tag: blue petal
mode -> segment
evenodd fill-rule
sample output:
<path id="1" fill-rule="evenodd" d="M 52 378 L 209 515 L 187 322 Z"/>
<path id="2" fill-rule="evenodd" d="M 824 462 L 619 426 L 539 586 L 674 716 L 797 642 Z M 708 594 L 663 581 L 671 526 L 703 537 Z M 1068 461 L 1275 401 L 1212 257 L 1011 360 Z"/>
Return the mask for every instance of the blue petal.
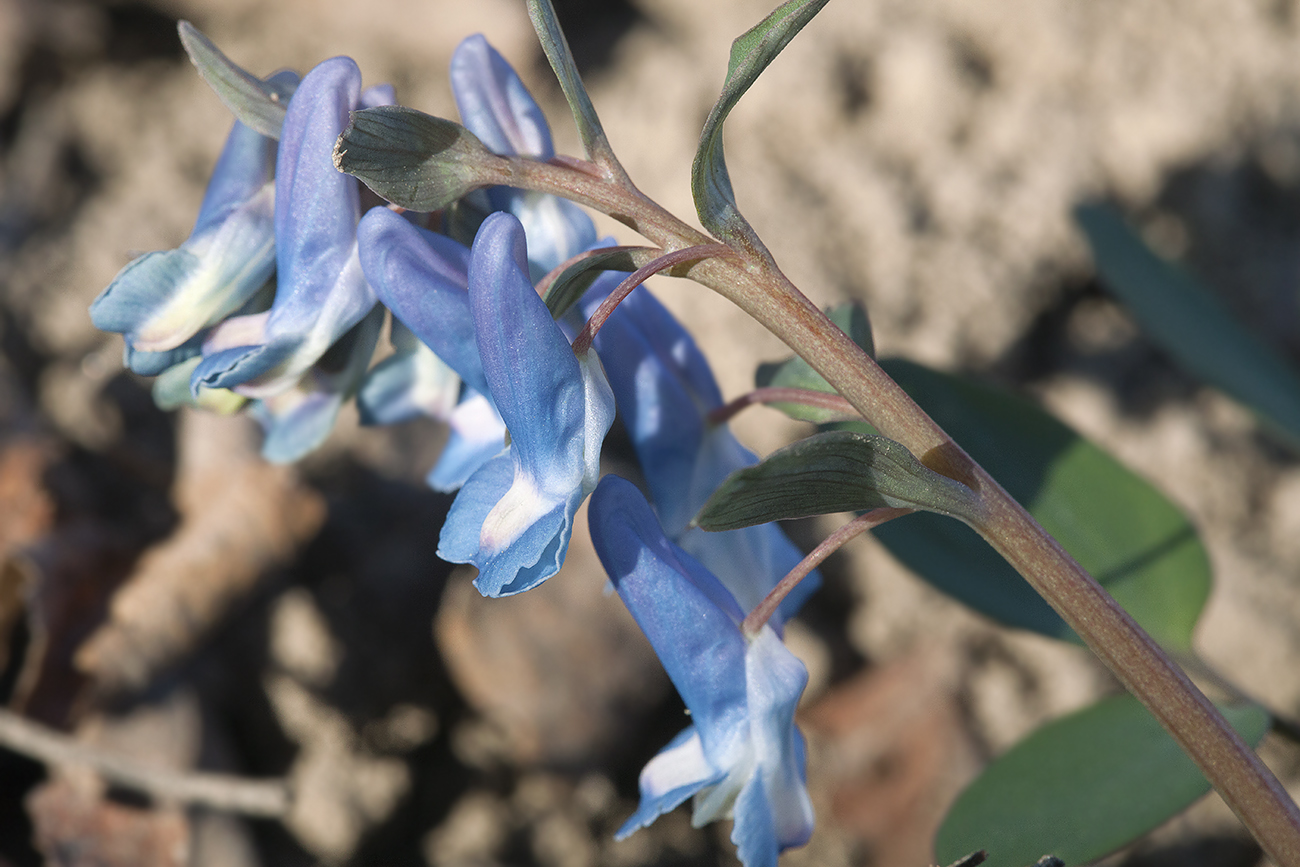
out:
<path id="1" fill-rule="evenodd" d="M 155 376 L 201 353 L 203 334 L 197 334 L 188 341 L 175 349 L 158 352 L 146 352 L 135 349 L 128 338 L 124 344 L 123 365 L 141 376 Z"/>
<path id="2" fill-rule="evenodd" d="M 746 658 L 746 675 L 752 744 L 758 761 L 757 777 L 761 782 L 769 815 L 767 819 L 777 844 L 782 848 L 800 845 L 806 842 L 813 828 L 813 813 L 805 782 L 804 750 L 801 736 L 794 725 L 794 713 L 807 682 L 807 670 L 781 642 L 771 629 L 763 629 L 750 643 Z M 736 812 L 737 830 L 743 817 L 738 801 Z"/>
<path id="3" fill-rule="evenodd" d="M 474 472 L 488 461 L 501 453 L 504 448 L 506 427 L 489 399 L 469 390 L 464 398 L 453 411 L 449 420 L 449 438 L 437 463 L 426 479 L 427 484 L 435 490 L 448 493 L 461 488 Z"/>
<path id="4" fill-rule="evenodd" d="M 356 393 L 375 348 L 383 319 L 383 309 L 377 306 L 350 330 L 289 390 L 257 402 L 252 408 L 252 413 L 264 427 L 266 434 L 262 450 L 263 457 L 272 462 L 285 463 L 297 460 L 323 443 L 333 428 L 342 405 Z"/>
<path id="5" fill-rule="evenodd" d="M 678 735 L 646 765 L 639 776 L 640 802 L 637 810 L 620 828 L 615 836 L 619 841 L 637 830 L 650 824 L 659 816 L 668 812 L 705 787 L 716 784 L 724 777 L 726 771 L 716 769 L 707 761 L 697 729 L 692 725 Z"/>
<path id="6" fill-rule="evenodd" d="M 264 187 L 274 179 L 275 169 L 276 142 L 236 121 L 214 169 L 191 234 L 198 235 L 220 224 L 247 202 L 260 194 Z"/>
<path id="7" fill-rule="evenodd" d="M 370 370 L 357 394 L 357 404 L 362 425 L 386 425 L 399 423 L 420 417 L 448 420 L 457 403 L 461 387 L 460 378 L 426 346 L 417 340 L 397 319 L 392 322 L 392 340 L 398 351 Z"/>
<path id="8" fill-rule="evenodd" d="M 490 150 L 497 154 L 527 156 L 545 160 L 555 156 L 548 125 L 542 112 L 510 65 L 480 34 L 464 39 L 454 53 L 450 70 L 451 87 L 464 125 Z"/>
<path id="9" fill-rule="evenodd" d="M 646 635 L 685 702 L 702 737 L 705 754 L 722 767 L 737 749 L 736 738 L 748 737 L 744 677 L 746 643 L 737 626 L 744 614 L 723 586 L 687 554 L 667 540 L 643 496 L 631 483 L 614 476 L 606 476 L 594 492 L 588 513 L 593 544 L 616 590 Z"/>
<path id="10" fill-rule="evenodd" d="M 734 821 L 731 840 L 737 847 L 737 856 L 744 867 L 777 867 L 780 848 L 773 825 L 773 812 L 767 798 L 767 792 L 758 777 L 752 777 L 741 790 L 734 806 Z"/>
<path id="11" fill-rule="evenodd" d="M 357 259 L 356 236 L 359 196 L 356 180 L 335 170 L 332 157 L 334 144 L 360 99 L 360 74 L 354 62 L 341 56 L 321 63 L 304 78 L 289 105 L 282 128 L 277 160 L 275 219 L 278 282 L 275 300 L 264 326 L 264 343 L 223 368 L 204 362 L 201 386 L 227 388 L 240 386 L 240 392 L 256 397 L 270 396 L 288 388 L 348 330 L 370 312 L 376 301 Z M 217 331 L 230 327 L 229 319 Z"/>
<path id="12" fill-rule="evenodd" d="M 528 243 L 528 258 L 530 279 L 536 281 L 570 258 L 596 245 L 598 239 L 595 224 L 587 213 L 571 201 L 556 196 L 506 188 L 492 188 L 490 199 L 496 209 L 509 211 L 517 217 L 524 227 Z"/>
<path id="13" fill-rule="evenodd" d="M 757 462 L 756 456 L 739 443 L 725 426 L 707 426 L 704 415 L 722 404 L 721 395 L 704 356 L 688 333 L 654 297 L 643 289 L 633 292 L 608 319 L 593 342 L 602 359 L 657 510 L 669 536 L 691 553 L 724 584 L 746 611 L 754 608 L 803 557 L 774 524 L 717 534 L 687 529 L 691 520 L 728 474 Z M 773 623 L 778 628 L 822 582 L 819 572 L 813 572 L 784 600 Z M 589 316 L 604 296 L 594 285 L 582 303 Z"/>
<path id="14" fill-rule="evenodd" d="M 467 288 L 470 251 L 462 245 L 444 236 L 418 228 L 388 208 L 375 208 L 367 213 L 358 226 L 358 243 L 362 267 L 379 300 L 408 328 L 472 388 L 482 394 L 489 391 L 477 350 Z"/>
<path id="15" fill-rule="evenodd" d="M 507 595 L 528 589 L 556 573 L 564 558 L 576 510 L 599 478 L 599 456 L 603 439 L 613 419 L 613 397 L 594 352 L 579 361 L 525 274 L 524 233 L 517 219 L 500 212 L 485 218 L 473 245 L 469 273 L 470 298 L 476 341 L 491 396 L 512 437 L 507 453 L 485 465 L 465 483 L 445 525 L 439 555 L 454 562 L 471 562 L 481 570 L 475 585 L 486 595 Z M 511 461 L 508 483 L 504 460 Z"/>
<path id="16" fill-rule="evenodd" d="M 176 348 L 242 306 L 271 277 L 275 267 L 274 224 L 274 188 L 271 181 L 275 143 L 236 122 L 212 179 L 193 234 L 178 249 L 147 254 L 129 263 L 91 305 L 91 319 L 100 330 L 121 332 L 137 351 L 162 352 Z"/>

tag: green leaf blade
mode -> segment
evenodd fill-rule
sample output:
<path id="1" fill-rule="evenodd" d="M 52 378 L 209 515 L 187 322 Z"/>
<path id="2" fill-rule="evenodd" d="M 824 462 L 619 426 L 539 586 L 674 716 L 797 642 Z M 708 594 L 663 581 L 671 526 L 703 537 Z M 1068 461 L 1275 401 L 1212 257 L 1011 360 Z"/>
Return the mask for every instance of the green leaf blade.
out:
<path id="1" fill-rule="evenodd" d="M 1208 597 L 1212 581 L 1208 556 L 1192 524 L 1166 497 L 1095 446 L 1027 400 L 908 362 L 888 360 L 881 365 L 905 390 L 1018 500 L 1024 505 L 1163 647 L 1178 651 L 1190 650 L 1193 630 Z M 921 515 L 877 528 L 876 535 L 896 557 L 932 585 L 1004 624 L 1075 642 L 1077 637 L 1021 576 L 972 531 L 961 525 Z"/>
<path id="2" fill-rule="evenodd" d="M 781 362 L 760 364 L 754 379 L 757 387 L 797 388 L 833 394 L 837 391 L 802 358 L 795 356 Z M 869 354 L 875 356 L 870 324 L 865 308 L 855 302 L 830 308 L 825 312 L 830 320 Z M 838 421 L 838 414 L 831 410 L 794 403 L 772 403 L 772 407 L 795 419 L 819 424 Z"/>
<path id="3" fill-rule="evenodd" d="M 1264 421 L 1295 448 L 1300 449 L 1300 374 L 1280 355 L 1239 322 L 1222 301 L 1193 276 L 1154 254 L 1111 207 L 1090 206 L 1077 209 L 1076 219 L 1088 239 L 1102 282 L 1125 304 L 1142 327 L 1182 368 L 1254 410 Z"/>
<path id="4" fill-rule="evenodd" d="M 418 211 L 432 211 L 446 207 L 473 190 L 504 181 L 508 174 L 507 161 L 491 153 L 468 130 L 453 122 L 401 106 L 383 106 L 353 112 L 351 121 L 336 143 L 333 159 L 338 170 L 357 177 L 380 196 L 403 207 Z"/>
<path id="5" fill-rule="evenodd" d="M 936 836 L 935 849 L 940 863 L 977 848 L 986 849 L 993 867 L 1023 867 L 1050 853 L 1070 865 L 1086 864 L 1127 844 L 1176 815 L 1210 790 L 1210 785 L 1193 762 L 1141 704 L 1128 695 L 1114 697 L 1043 726 L 993 762 L 955 801 Z M 1269 728 L 1270 716 L 1258 706 L 1219 706 L 1229 722 L 1248 743 L 1257 744 Z"/>
<path id="6" fill-rule="evenodd" d="M 755 26 L 734 41 L 731 50 L 728 71 L 720 97 L 706 121 L 692 168 L 692 192 L 701 223 L 709 231 L 726 240 L 742 238 L 756 242 L 753 232 L 738 210 L 726 165 L 722 135 L 724 122 L 730 111 L 758 77 L 795 36 L 826 4 L 829 0 L 788 0 Z"/>
<path id="7" fill-rule="evenodd" d="M 925 467 L 902 445 L 882 437 L 838 431 L 814 435 L 777 451 L 755 465 L 730 474 L 705 505 L 694 523 L 708 531 L 729 530 L 768 522 L 830 513 L 888 508 L 927 509 L 966 518 L 977 508 L 972 490 Z"/>
<path id="8" fill-rule="evenodd" d="M 223 54 L 211 40 L 187 21 L 179 21 L 178 33 L 183 46 L 200 75 L 238 120 L 262 135 L 278 140 L 292 89 L 265 82 L 240 67 Z"/>

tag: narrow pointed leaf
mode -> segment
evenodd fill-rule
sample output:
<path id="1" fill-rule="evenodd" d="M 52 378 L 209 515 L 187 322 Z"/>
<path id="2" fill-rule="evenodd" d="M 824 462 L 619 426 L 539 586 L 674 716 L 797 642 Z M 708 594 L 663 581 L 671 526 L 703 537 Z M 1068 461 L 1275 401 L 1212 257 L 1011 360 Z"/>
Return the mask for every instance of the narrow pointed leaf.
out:
<path id="1" fill-rule="evenodd" d="M 1091 206 L 1078 209 L 1075 216 L 1090 244 L 1101 280 L 1129 309 L 1147 334 L 1188 372 L 1221 390 L 1252 409 L 1296 448 L 1300 448 L 1300 375 L 1280 354 L 1247 329 L 1215 294 L 1190 274 L 1154 254 L 1111 207 Z"/>
<path id="2" fill-rule="evenodd" d="M 588 158 L 623 175 L 623 170 L 615 158 L 594 107 L 579 74 L 576 63 L 558 20 L 551 0 L 528 0 L 528 13 L 544 52 L 558 80 L 571 109 L 578 132 Z"/>
<path id="3" fill-rule="evenodd" d="M 709 531 L 730 530 L 778 520 L 849 511 L 863 511 L 879 508 L 910 508 L 968 517 L 978 508 L 972 490 L 923 466 L 905 447 L 889 439 L 844 431 L 816 434 L 775 452 L 756 465 L 732 473 L 707 502 L 693 523 Z"/>
<path id="4" fill-rule="evenodd" d="M 761 73 L 800 30 L 821 10 L 828 0 L 788 0 L 757 25 L 735 40 L 732 45 L 727 76 L 720 97 L 706 121 L 692 168 L 692 191 L 699 217 L 705 228 L 719 237 L 728 240 L 741 237 L 756 241 L 751 228 L 738 211 L 725 162 L 723 143 L 723 124 L 730 111 Z"/>
<path id="5" fill-rule="evenodd" d="M 1189 650 L 1192 632 L 1209 593 L 1211 577 L 1209 559 L 1193 525 L 1166 497 L 1101 450 L 1032 403 L 1008 393 L 899 360 L 887 360 L 881 365 L 974 459 L 982 464 L 1120 603 L 1165 648 Z M 894 521 L 873 531 L 894 555 L 934 586 L 1003 623 L 1070 640 L 1078 640 L 1060 618 L 1014 570 L 967 526 L 920 514 L 905 521 Z"/>
<path id="6" fill-rule="evenodd" d="M 987 851 L 986 867 L 1023 867 L 1050 853 L 1068 865 L 1085 865 L 1122 847 L 1176 815 L 1210 790 L 1210 785 L 1193 762 L 1136 699 L 1126 695 L 1111 698 L 1045 725 L 1002 755 L 957 798 L 938 832 L 935 845 L 938 860 L 943 863 L 977 847 Z M 1219 706 L 1226 719 L 1248 743 L 1257 744 L 1270 726 L 1269 714 L 1255 705 Z"/>
<path id="7" fill-rule="evenodd" d="M 558 318 L 577 302 L 601 273 L 608 271 L 633 272 L 662 255 L 662 249 L 647 247 L 614 247 L 594 251 L 559 274 L 546 290 L 544 300 L 553 317 Z"/>
<path id="8" fill-rule="evenodd" d="M 507 181 L 508 161 L 491 153 L 468 131 L 456 123 L 401 106 L 382 106 L 353 112 L 351 122 L 339 138 L 334 151 L 334 164 L 340 171 L 355 176 L 380 196 L 403 207 L 418 211 L 433 211 L 445 207 L 473 190 Z"/>
<path id="9" fill-rule="evenodd" d="M 263 81 L 232 62 L 202 33 L 186 20 L 178 23 L 178 33 L 183 46 L 201 76 L 238 120 L 266 137 L 278 139 L 292 88 L 284 81 L 277 83 Z"/>
<path id="10" fill-rule="evenodd" d="M 797 355 L 782 362 L 760 364 L 755 375 L 756 385 L 761 388 L 766 387 L 797 388 L 832 393 L 836 391 L 808 363 Z M 851 303 L 832 308 L 826 311 L 828 317 L 857 344 L 870 354 L 875 356 L 869 320 L 865 308 L 858 304 Z M 832 410 L 800 404 L 786 403 L 769 404 L 794 419 L 816 423 L 823 423 L 839 420 L 839 414 Z"/>

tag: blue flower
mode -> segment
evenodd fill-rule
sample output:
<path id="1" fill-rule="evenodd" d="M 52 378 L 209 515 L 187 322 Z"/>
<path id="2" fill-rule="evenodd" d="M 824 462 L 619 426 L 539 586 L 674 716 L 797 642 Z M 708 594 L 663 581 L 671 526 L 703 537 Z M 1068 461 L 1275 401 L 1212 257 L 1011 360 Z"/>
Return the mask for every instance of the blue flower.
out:
<path id="1" fill-rule="evenodd" d="M 151 376 L 200 351 L 194 336 L 240 309 L 272 276 L 275 269 L 274 202 L 275 142 L 236 121 L 215 168 L 190 237 L 177 249 L 149 253 L 130 262 L 94 301 L 89 312 L 93 322 L 100 330 L 123 333 L 126 345 L 125 364 L 135 371 Z M 276 78 L 288 86 L 297 80 L 293 73 L 282 73 Z"/>
<path id="2" fill-rule="evenodd" d="M 757 457 L 737 441 L 726 425 L 709 423 L 707 414 L 722 405 L 722 397 L 707 361 L 691 337 L 665 307 L 642 287 L 628 296 L 600 329 L 593 344 L 603 361 L 624 422 L 639 458 L 651 499 L 668 536 L 708 568 L 746 610 L 752 610 L 803 557 L 777 526 L 770 524 L 716 533 L 689 527 L 690 522 L 721 482 L 734 471 L 756 463 Z M 820 583 L 820 575 L 814 571 L 783 602 L 774 619 L 774 628 L 793 615 Z M 595 287 L 582 302 L 588 316 L 603 298 Z"/>
<path id="3" fill-rule="evenodd" d="M 588 513 L 593 543 L 613 585 L 651 643 L 690 712 L 692 724 L 646 765 L 640 776 L 641 806 L 617 833 L 620 840 L 694 795 L 693 822 L 697 827 L 719 818 L 734 818 L 732 840 L 745 867 L 775 867 L 781 850 L 806 843 L 814 823 L 806 787 L 803 738 L 794 725 L 794 712 L 807 681 L 807 672 L 768 625 L 750 639 L 739 630 L 745 612 L 723 585 L 687 553 L 668 540 L 645 499 L 629 481 L 607 475 L 594 492 Z"/>
<path id="4" fill-rule="evenodd" d="M 356 180 L 335 170 L 332 158 L 334 143 L 349 120 L 350 111 L 366 103 L 391 99 L 391 88 L 373 89 L 363 101 L 360 72 L 351 58 L 339 57 L 322 62 L 304 77 L 289 104 L 282 128 L 276 163 L 274 223 L 277 267 L 277 289 L 270 311 L 227 319 L 214 329 L 203 346 L 204 359 L 193 372 L 192 388 L 233 388 L 250 397 L 268 397 L 289 389 L 340 337 L 360 321 L 377 302 L 364 277 L 357 255 L 356 230 L 359 214 L 359 192 Z"/>
<path id="5" fill-rule="evenodd" d="M 600 448 L 614 416 L 614 400 L 595 352 L 578 359 L 529 280 L 523 226 L 511 214 L 494 213 L 484 221 L 475 240 L 469 268 L 469 295 L 477 348 L 489 392 L 509 431 L 510 441 L 504 452 L 477 469 L 459 492 L 442 529 L 438 554 L 450 562 L 474 564 L 480 571 L 474 585 L 486 596 L 512 595 L 529 589 L 557 572 L 566 553 L 575 511 L 598 481 Z"/>
<path id="6" fill-rule="evenodd" d="M 386 423 L 397 420 L 397 406 L 415 407 L 421 400 L 410 391 L 418 386 L 419 363 L 426 378 L 443 376 L 431 364 L 441 363 L 466 386 L 453 410 L 445 416 L 426 408 L 425 413 L 448 422 L 451 429 L 449 441 L 427 482 L 435 489 L 448 492 L 460 488 L 473 472 L 504 449 L 505 426 L 488 395 L 490 391 L 476 344 L 468 290 L 469 249 L 451 239 L 418 227 L 391 210 L 375 208 L 362 218 L 358 231 L 360 259 L 366 277 L 381 302 L 390 309 L 401 329 L 409 332 L 433 357 L 420 362 L 420 351 L 411 345 L 380 365 L 363 388 L 363 408 L 376 422 L 381 389 Z"/>
<path id="7" fill-rule="evenodd" d="M 551 135 L 543 113 L 511 66 L 480 34 L 464 39 L 453 54 L 450 70 L 451 87 L 464 125 L 490 150 L 498 154 L 548 160 L 555 156 Z M 567 259 L 595 245 L 597 238 L 594 223 L 580 207 L 560 197 L 498 186 L 487 191 L 489 211 L 509 211 L 521 221 L 528 239 L 528 257 L 531 279 L 536 281 Z"/>

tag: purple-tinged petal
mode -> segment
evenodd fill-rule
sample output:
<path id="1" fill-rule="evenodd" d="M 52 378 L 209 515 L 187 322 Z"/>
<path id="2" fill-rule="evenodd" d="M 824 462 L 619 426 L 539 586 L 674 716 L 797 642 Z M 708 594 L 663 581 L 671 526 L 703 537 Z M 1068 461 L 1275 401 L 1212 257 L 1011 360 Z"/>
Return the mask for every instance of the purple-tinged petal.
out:
<path id="1" fill-rule="evenodd" d="M 489 391 L 477 350 L 468 292 L 469 249 L 446 237 L 417 227 L 388 208 L 375 208 L 368 212 L 358 225 L 358 242 L 362 267 L 379 300 L 408 328 L 474 390 L 484 394 Z"/>
<path id="2" fill-rule="evenodd" d="M 335 170 L 332 157 L 334 144 L 360 98 L 360 74 L 353 60 L 341 57 L 322 62 L 304 77 L 287 109 L 277 156 L 275 222 L 278 282 L 275 299 L 265 325 L 265 342 L 237 356 L 227 352 L 219 363 L 208 358 L 195 372 L 196 383 L 213 388 L 239 387 L 240 393 L 262 398 L 284 391 L 374 306 L 375 296 L 366 281 L 357 258 L 356 227 L 359 214 L 359 195 L 356 180 Z"/>
<path id="3" fill-rule="evenodd" d="M 513 69 L 482 35 L 473 35 L 462 41 L 453 55 L 450 71 L 450 81 L 462 122 L 489 150 L 501 155 L 521 155 L 546 160 L 555 155 L 548 125 L 541 110 Z"/>

